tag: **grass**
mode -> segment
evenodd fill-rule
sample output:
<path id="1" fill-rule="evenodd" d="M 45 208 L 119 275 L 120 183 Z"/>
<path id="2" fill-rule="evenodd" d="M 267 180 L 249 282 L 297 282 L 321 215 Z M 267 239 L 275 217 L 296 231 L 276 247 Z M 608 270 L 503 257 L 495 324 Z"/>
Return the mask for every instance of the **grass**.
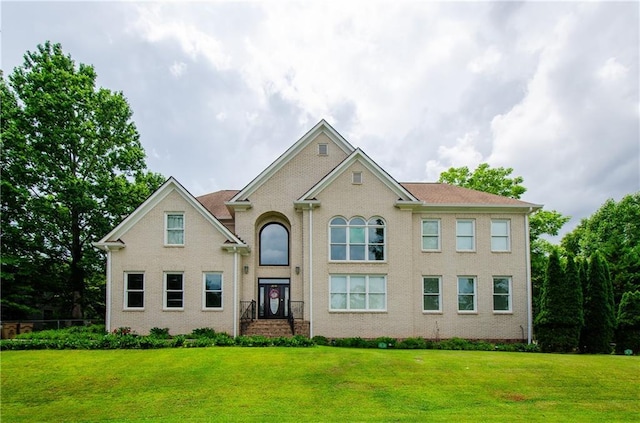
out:
<path id="1" fill-rule="evenodd" d="M 595 421 L 640 421 L 640 358 L 621 356 L 565 355 L 433 350 L 371 350 L 324 347 L 306 348 L 261 348 L 216 347 L 192 349 L 128 350 L 5 351 L 1 353 L 1 418 L 3 422 L 176 421 L 184 422 L 215 421 L 320 421 L 324 422 L 375 421 Z"/>

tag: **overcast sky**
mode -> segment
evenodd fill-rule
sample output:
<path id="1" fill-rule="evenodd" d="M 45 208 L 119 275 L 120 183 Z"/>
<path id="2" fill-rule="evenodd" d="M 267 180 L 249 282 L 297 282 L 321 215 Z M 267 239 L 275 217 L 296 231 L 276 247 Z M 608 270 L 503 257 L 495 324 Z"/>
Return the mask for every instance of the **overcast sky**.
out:
<path id="1" fill-rule="evenodd" d="M 23 62 L 23 55 L 45 41 L 59 42 L 76 62 L 95 65 L 99 86 L 124 93 L 133 111 L 150 170 L 177 178 L 194 196 L 223 189 L 241 189 L 323 117 L 355 147 L 359 147 L 400 182 L 437 181 L 440 172 L 452 166 L 476 167 L 480 163 L 513 168 L 528 190 L 522 198 L 574 217 L 563 233 L 594 212 L 607 198 L 619 199 L 640 189 L 639 2 L 444 2 L 338 1 L 192 2 L 2 2 L 2 68 L 6 75 Z"/>

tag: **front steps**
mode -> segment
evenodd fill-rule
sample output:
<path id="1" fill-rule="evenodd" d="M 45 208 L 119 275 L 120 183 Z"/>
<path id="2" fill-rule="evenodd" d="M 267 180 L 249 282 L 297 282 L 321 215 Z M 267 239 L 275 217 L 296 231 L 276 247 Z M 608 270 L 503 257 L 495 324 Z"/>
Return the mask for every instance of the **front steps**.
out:
<path id="1" fill-rule="evenodd" d="M 247 323 L 245 327 L 242 328 L 242 335 L 249 336 L 262 336 L 270 338 L 283 337 L 289 337 L 293 336 L 289 322 L 284 319 L 265 319 L 261 320 L 257 320 Z M 297 320 L 294 322 L 295 332 L 296 335 L 309 336 L 309 322 Z"/>

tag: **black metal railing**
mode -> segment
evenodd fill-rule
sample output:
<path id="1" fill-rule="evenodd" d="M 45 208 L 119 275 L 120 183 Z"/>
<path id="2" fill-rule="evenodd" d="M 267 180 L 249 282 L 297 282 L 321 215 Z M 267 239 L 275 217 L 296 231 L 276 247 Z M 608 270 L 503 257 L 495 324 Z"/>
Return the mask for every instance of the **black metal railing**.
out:
<path id="1" fill-rule="evenodd" d="M 241 315 L 240 313 L 241 335 L 245 332 L 249 324 L 256 319 L 256 303 L 255 299 L 250 301 L 240 301 L 240 309 Z"/>
<path id="2" fill-rule="evenodd" d="M 293 301 L 289 300 L 289 304 L 288 308 L 289 310 L 288 317 L 288 321 L 291 328 L 292 334 L 294 335 L 296 334 L 295 329 L 295 320 L 302 320 L 304 317 L 304 301 Z"/>

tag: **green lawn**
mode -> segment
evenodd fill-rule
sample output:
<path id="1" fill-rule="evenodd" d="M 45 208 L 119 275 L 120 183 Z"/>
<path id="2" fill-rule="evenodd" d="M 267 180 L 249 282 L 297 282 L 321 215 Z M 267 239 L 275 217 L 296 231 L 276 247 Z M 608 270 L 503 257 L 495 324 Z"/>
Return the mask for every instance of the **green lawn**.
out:
<path id="1" fill-rule="evenodd" d="M 1 422 L 170 421 L 293 421 L 335 422 L 356 421 L 498 421 L 502 422 L 527 421 L 640 421 L 640 357 L 425 350 L 371 350 L 324 347 L 304 348 L 262 348 L 214 347 L 148 350 L 66 351 L 5 351 L 1 353 Z"/>

